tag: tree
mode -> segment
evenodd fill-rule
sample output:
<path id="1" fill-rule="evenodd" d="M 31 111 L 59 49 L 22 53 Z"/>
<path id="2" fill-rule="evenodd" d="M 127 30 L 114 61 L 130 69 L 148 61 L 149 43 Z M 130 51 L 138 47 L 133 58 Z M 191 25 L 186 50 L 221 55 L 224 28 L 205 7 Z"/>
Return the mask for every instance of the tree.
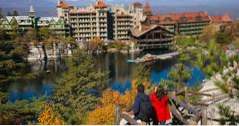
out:
<path id="1" fill-rule="evenodd" d="M 103 41 L 99 38 L 101 37 L 94 37 L 89 43 L 89 50 L 93 51 L 92 52 L 102 49 L 103 43 Z"/>
<path id="2" fill-rule="evenodd" d="M 169 75 L 168 75 L 171 80 L 175 82 L 176 82 L 177 85 L 176 86 L 177 91 L 179 88 L 179 86 L 185 86 L 186 81 L 190 79 L 191 77 L 191 71 L 187 68 L 186 67 L 184 64 L 178 63 L 180 64 L 176 64 L 174 68 L 170 71 Z"/>
<path id="3" fill-rule="evenodd" d="M 73 50 L 77 48 L 78 45 L 77 45 L 76 41 L 73 37 L 69 36 L 65 38 L 65 43 L 67 46 L 68 49 L 68 44 L 70 46 L 71 54 L 73 54 Z"/>
<path id="4" fill-rule="evenodd" d="M 50 32 L 48 28 L 41 28 L 38 32 L 38 38 L 41 44 L 42 49 L 44 54 L 44 59 L 46 62 L 48 58 L 47 54 L 46 47 L 47 43 L 48 45 L 47 41 L 48 43 L 47 39 L 48 40 L 50 36 Z"/>
<path id="5" fill-rule="evenodd" d="M 41 112 L 40 116 L 38 118 L 39 123 L 42 125 L 62 125 L 65 123 L 59 118 L 59 114 L 55 112 L 51 106 L 46 104 L 44 107 L 43 112 Z"/>
<path id="6" fill-rule="evenodd" d="M 216 35 L 216 42 L 220 43 L 221 44 L 226 44 L 232 42 L 232 38 L 229 33 L 225 32 L 217 32 Z"/>
<path id="7" fill-rule="evenodd" d="M 143 81 L 148 81 L 149 79 L 150 74 L 149 69 L 146 65 L 141 65 L 141 64 L 136 67 L 136 68 L 133 72 L 133 78 L 137 79 L 137 84 L 140 83 L 145 82 Z"/>
<path id="8" fill-rule="evenodd" d="M 25 100 L 16 101 L 15 103 L 8 102 L 0 105 L 0 123 L 3 124 L 8 125 L 12 124 L 11 125 L 29 124 L 33 124 L 37 123 L 33 120 L 37 120 L 36 115 L 36 114 L 40 113 L 45 102 L 45 100 L 46 99 L 42 98 L 41 99 L 29 101 Z"/>
<path id="9" fill-rule="evenodd" d="M 210 25 L 209 25 L 203 29 L 203 31 L 199 38 L 200 41 L 203 42 L 209 42 L 210 40 L 215 38 L 215 35 L 217 31 L 216 30 L 215 26 L 212 24 Z"/>
<path id="10" fill-rule="evenodd" d="M 98 101 L 97 97 L 90 93 L 92 89 L 100 89 L 105 88 L 107 74 L 96 69 L 95 69 L 93 61 L 86 53 L 81 50 L 77 50 L 77 51 L 73 56 L 71 60 L 71 62 L 69 62 L 69 70 L 63 75 L 62 79 L 59 80 L 58 85 L 54 94 L 53 97 L 54 104 L 58 111 L 62 116 L 61 118 L 63 119 L 66 124 L 81 124 L 84 119 L 85 114 L 89 111 L 94 109 Z"/>
<path id="11" fill-rule="evenodd" d="M 12 14 L 12 16 L 19 16 L 19 14 L 17 10 L 14 10 Z"/>
<path id="12" fill-rule="evenodd" d="M 3 18 L 4 16 L 2 9 L 1 7 L 0 9 L 0 18 Z"/>
<path id="13" fill-rule="evenodd" d="M 220 116 L 221 114 L 220 123 L 222 125 L 237 125 L 239 122 L 239 115 L 237 115 L 236 116 L 235 111 L 231 110 L 229 106 L 225 106 L 221 104 L 220 103 L 218 107 L 219 111 Z"/>
<path id="14" fill-rule="evenodd" d="M 0 84 L 3 83 L 14 80 L 22 76 L 20 75 L 23 74 L 23 70 L 27 67 L 26 63 L 26 59 L 29 51 L 28 50 L 25 46 L 25 45 L 15 41 L 16 40 L 7 39 L 9 40 L 4 40 L 0 41 Z"/>
<path id="15" fill-rule="evenodd" d="M 12 13 L 8 11 L 7 14 L 7 16 L 12 16 Z"/>
<path id="16" fill-rule="evenodd" d="M 40 49 L 39 46 L 39 42 L 37 32 L 37 30 L 33 28 L 29 29 L 28 30 L 23 36 L 23 37 L 20 38 L 21 40 L 29 43 L 29 45 L 31 45 L 35 46 L 38 50 L 38 52 L 40 56 L 40 58 L 42 58 L 42 54 Z"/>

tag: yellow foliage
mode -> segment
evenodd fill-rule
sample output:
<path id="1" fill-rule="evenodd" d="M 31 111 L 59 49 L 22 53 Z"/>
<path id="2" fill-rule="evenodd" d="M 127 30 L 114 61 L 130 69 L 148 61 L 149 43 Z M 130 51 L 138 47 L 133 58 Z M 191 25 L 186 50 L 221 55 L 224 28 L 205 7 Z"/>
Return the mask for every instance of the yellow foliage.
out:
<path id="1" fill-rule="evenodd" d="M 104 105 L 113 104 L 117 104 L 119 101 L 120 97 L 120 93 L 118 92 L 114 92 L 110 90 L 105 90 L 107 91 L 104 91 L 102 95 L 101 102 L 104 107 Z"/>
<path id="2" fill-rule="evenodd" d="M 38 118 L 39 123 L 42 125 L 63 125 L 63 121 L 59 118 L 57 116 L 54 112 L 51 106 L 47 105 L 44 107 L 44 110 L 40 115 Z"/>
<path id="3" fill-rule="evenodd" d="M 133 103 L 136 96 L 137 90 L 136 80 L 135 80 L 133 81 L 132 82 L 132 88 L 130 91 L 126 91 L 124 95 L 123 95 L 116 91 L 109 90 L 105 90 L 102 95 L 101 100 L 101 104 L 99 107 L 92 111 L 88 113 L 87 122 L 89 124 L 110 124 L 114 124 L 116 115 L 115 112 L 115 105 L 120 105 L 122 111 L 124 111 L 132 106 Z M 147 88 L 149 87 L 149 83 L 148 82 L 144 82 L 143 85 Z"/>
<path id="4" fill-rule="evenodd" d="M 100 108 L 95 109 L 94 111 L 90 112 L 87 119 L 87 123 L 93 125 L 103 124 L 106 125 L 113 125 L 115 121 L 115 105 L 113 104 L 109 104 L 107 105 L 106 105 Z"/>

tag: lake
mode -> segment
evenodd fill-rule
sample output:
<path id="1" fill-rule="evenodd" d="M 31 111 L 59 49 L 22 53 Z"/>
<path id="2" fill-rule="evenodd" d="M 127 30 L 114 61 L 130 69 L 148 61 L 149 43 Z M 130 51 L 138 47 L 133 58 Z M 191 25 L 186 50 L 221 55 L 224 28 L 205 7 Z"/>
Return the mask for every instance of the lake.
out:
<path id="1" fill-rule="evenodd" d="M 52 60 L 45 63 L 33 62 L 30 69 L 34 72 L 39 71 L 49 71 L 49 73 L 44 72 L 36 79 L 19 81 L 11 84 L 8 91 L 9 95 L 9 101 L 14 102 L 17 100 L 30 100 L 33 98 L 38 98 L 44 96 L 49 96 L 53 93 L 56 81 L 67 68 L 65 60 Z M 94 55 L 94 63 L 96 64 L 96 68 L 109 71 L 109 77 L 107 83 L 109 88 L 116 91 L 123 93 L 126 91 L 131 89 L 131 82 L 133 73 L 137 65 L 138 64 L 128 63 L 127 62 L 128 59 L 134 59 L 138 56 L 143 56 L 146 52 L 138 54 L 107 53 L 107 54 Z M 168 74 L 171 68 L 173 70 L 173 65 L 177 63 L 177 58 L 173 58 L 168 60 L 160 61 L 153 63 L 150 67 L 150 80 L 154 85 L 159 84 L 160 81 L 164 79 L 168 79 Z M 202 82 L 205 77 L 202 71 L 198 68 L 191 68 L 192 73 L 192 77 L 187 83 L 188 86 L 193 86 Z"/>

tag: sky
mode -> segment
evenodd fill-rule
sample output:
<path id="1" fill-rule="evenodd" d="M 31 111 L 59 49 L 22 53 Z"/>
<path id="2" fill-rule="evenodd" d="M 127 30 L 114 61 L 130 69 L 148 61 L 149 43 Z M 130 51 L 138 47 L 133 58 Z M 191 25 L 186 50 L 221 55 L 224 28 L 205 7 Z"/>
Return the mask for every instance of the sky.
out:
<path id="1" fill-rule="evenodd" d="M 222 14 L 227 12 L 236 18 L 239 18 L 239 0 L 104 0 L 109 4 L 122 4 L 126 5 L 137 1 L 144 3 L 147 1 L 152 5 L 155 14 L 156 13 L 164 13 L 172 12 L 193 11 L 207 11 L 211 14 L 216 15 Z M 38 12 L 39 16 L 48 16 L 46 15 L 52 16 L 56 15 L 56 4 L 58 0 L 0 0 L 0 8 L 2 8 L 6 11 L 10 11 L 14 9 L 18 9 L 21 13 L 25 13 L 28 9 L 29 8 L 29 4 L 32 3 Z M 95 3 L 95 0 L 64 0 L 76 6 L 85 6 L 91 3 Z"/>

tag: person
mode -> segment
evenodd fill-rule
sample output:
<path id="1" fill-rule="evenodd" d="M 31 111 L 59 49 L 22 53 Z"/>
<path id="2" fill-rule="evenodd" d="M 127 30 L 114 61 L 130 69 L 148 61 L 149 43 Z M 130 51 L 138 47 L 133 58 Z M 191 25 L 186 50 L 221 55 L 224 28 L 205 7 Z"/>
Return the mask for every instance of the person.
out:
<path id="1" fill-rule="evenodd" d="M 163 87 L 159 86 L 157 89 L 156 87 L 153 93 L 151 93 L 150 97 L 151 103 L 155 112 L 156 119 L 158 123 L 158 124 L 163 125 L 165 125 L 167 120 L 170 120 L 171 118 L 169 107 L 169 97 L 167 96 L 167 92 Z"/>
<path id="2" fill-rule="evenodd" d="M 134 119 L 138 122 L 142 124 L 150 124 L 151 120 L 152 122 L 154 118 L 154 113 L 149 96 L 145 94 L 144 89 L 144 85 L 141 84 L 137 86 L 137 95 L 135 99 L 134 103 L 130 112 L 129 113 L 134 115 Z"/>

